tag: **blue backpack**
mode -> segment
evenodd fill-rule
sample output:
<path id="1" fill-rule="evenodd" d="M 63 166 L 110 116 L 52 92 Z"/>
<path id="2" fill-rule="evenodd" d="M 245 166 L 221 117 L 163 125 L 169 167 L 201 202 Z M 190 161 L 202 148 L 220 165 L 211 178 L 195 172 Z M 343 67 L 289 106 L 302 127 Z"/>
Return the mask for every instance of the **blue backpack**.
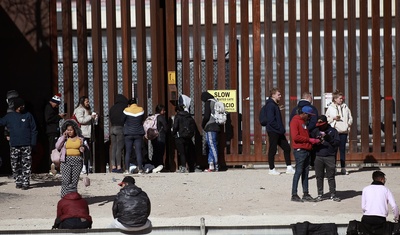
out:
<path id="1" fill-rule="evenodd" d="M 267 124 L 267 105 L 265 104 L 261 109 L 259 115 L 259 121 L 261 125 L 262 126 L 266 126 Z"/>

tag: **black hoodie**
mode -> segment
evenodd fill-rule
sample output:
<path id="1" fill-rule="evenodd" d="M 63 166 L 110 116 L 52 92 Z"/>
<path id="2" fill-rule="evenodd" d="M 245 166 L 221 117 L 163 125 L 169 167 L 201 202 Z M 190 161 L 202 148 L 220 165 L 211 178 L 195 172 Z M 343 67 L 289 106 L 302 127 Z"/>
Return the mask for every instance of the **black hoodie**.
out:
<path id="1" fill-rule="evenodd" d="M 119 93 L 116 97 L 115 104 L 110 108 L 109 112 L 110 122 L 112 126 L 124 126 L 123 116 L 123 112 L 124 110 L 128 105 L 128 100 L 124 95 L 120 94 Z"/>
<path id="2" fill-rule="evenodd" d="M 204 131 L 209 132 L 218 132 L 220 131 L 220 127 L 219 126 L 211 115 L 212 111 L 210 102 L 211 103 L 210 99 L 216 99 L 210 93 L 205 91 L 206 92 L 202 92 L 201 97 L 201 99 L 204 103 L 205 108 L 204 109 L 204 114 L 202 122 L 202 127 Z"/>

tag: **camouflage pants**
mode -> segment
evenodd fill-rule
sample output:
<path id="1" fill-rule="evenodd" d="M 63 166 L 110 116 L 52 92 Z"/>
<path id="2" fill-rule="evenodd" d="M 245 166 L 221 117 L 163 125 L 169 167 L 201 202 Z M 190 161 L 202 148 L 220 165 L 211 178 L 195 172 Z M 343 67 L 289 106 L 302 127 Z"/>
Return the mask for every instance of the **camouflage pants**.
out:
<path id="1" fill-rule="evenodd" d="M 30 185 L 31 165 L 32 165 L 31 146 L 23 146 L 19 147 L 10 147 L 11 166 L 13 175 L 16 185 L 27 187 Z"/>

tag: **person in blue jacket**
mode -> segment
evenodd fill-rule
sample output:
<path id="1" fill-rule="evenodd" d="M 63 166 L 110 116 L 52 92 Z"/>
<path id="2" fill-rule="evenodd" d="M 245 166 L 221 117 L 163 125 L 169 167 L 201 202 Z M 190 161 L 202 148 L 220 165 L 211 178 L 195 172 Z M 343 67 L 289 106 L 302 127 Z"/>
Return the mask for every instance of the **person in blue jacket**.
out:
<path id="1" fill-rule="evenodd" d="M 32 153 L 32 147 L 36 145 L 37 137 L 37 130 L 35 121 L 31 113 L 24 111 L 25 105 L 24 100 L 18 97 L 14 99 L 14 106 L 15 112 L 10 112 L 0 119 L 0 126 L 6 126 L 10 134 L 10 155 L 12 172 L 16 184 L 16 188 L 20 188 L 23 190 L 29 189 L 31 172 L 32 158 L 31 151 Z"/>

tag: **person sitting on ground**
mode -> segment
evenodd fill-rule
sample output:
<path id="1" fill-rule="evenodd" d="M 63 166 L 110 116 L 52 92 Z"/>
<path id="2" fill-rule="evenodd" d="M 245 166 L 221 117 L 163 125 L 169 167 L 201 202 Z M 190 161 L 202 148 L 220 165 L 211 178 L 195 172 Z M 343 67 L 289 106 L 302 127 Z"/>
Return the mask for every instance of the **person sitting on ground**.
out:
<path id="1" fill-rule="evenodd" d="M 388 202 L 392 208 L 392 211 L 394 215 L 394 221 L 398 223 L 399 217 L 399 210 L 394 198 L 390 190 L 385 186 L 386 178 L 384 173 L 380 171 L 374 171 L 372 175 L 373 182 L 368 186 L 363 189 L 362 194 L 362 205 L 363 215 L 361 221 L 364 225 L 365 224 L 369 225 L 373 227 L 378 227 L 383 226 L 386 221 L 386 217 L 388 216 Z"/>
<path id="2" fill-rule="evenodd" d="M 150 201 L 146 193 L 140 188 L 135 185 L 135 180 L 132 176 L 127 176 L 117 185 L 121 186 L 120 192 L 116 196 L 113 203 L 112 209 L 114 220 L 110 226 L 112 228 L 117 228 L 128 231 L 142 231 L 147 229 L 151 229 L 151 223 L 148 219 L 151 210 L 151 206 Z"/>
<path id="3" fill-rule="evenodd" d="M 91 228 L 92 224 L 92 218 L 89 213 L 89 209 L 88 204 L 86 200 L 82 198 L 80 194 L 76 192 L 72 192 L 67 194 L 58 202 L 57 207 L 57 216 L 55 220 L 54 224 L 52 228 L 55 229 L 57 228 L 62 229 L 84 229 Z"/>

